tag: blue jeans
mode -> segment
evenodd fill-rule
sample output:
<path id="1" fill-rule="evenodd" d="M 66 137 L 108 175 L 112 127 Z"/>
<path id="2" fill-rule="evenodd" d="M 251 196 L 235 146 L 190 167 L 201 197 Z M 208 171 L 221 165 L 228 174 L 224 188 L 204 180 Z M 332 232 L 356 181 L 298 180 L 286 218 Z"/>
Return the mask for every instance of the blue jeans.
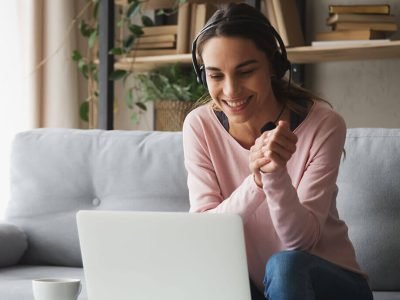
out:
<path id="1" fill-rule="evenodd" d="M 336 265 L 317 256 L 301 251 L 284 251 L 274 254 L 269 260 L 266 267 L 266 274 L 264 280 L 265 289 L 264 294 L 266 299 L 273 300 L 368 300 L 373 299 L 372 293 L 366 279 L 361 275 L 344 269 Z"/>

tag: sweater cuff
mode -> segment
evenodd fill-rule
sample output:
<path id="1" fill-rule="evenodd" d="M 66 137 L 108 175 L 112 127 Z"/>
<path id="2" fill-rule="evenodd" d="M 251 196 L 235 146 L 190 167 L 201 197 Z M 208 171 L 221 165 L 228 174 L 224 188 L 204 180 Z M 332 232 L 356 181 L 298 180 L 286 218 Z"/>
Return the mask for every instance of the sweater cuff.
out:
<path id="1" fill-rule="evenodd" d="M 293 187 L 291 179 L 287 171 L 286 167 L 271 173 L 262 173 L 263 190 L 267 196 L 267 200 L 270 204 L 270 208 L 274 208 L 278 209 L 283 203 L 290 206 L 293 204 L 291 200 L 293 191 Z"/>

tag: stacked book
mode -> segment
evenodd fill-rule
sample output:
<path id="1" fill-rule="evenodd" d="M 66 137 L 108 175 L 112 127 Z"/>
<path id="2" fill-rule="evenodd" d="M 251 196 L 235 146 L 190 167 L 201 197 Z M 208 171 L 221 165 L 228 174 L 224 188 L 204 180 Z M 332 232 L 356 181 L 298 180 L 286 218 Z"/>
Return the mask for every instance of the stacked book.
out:
<path id="1" fill-rule="evenodd" d="M 176 48 L 177 42 L 177 25 L 164 25 L 158 26 L 143 27 L 144 34 L 139 38 L 135 42 L 132 54 L 137 57 L 142 56 L 150 56 L 163 55 L 176 54 L 177 52 Z"/>
<path id="2" fill-rule="evenodd" d="M 383 4 L 381 5 L 329 5 L 329 16 L 326 21 L 326 24 L 331 27 L 331 31 L 317 33 L 313 45 L 318 44 L 318 41 L 363 41 L 370 40 L 381 41 L 388 41 L 391 34 L 392 34 L 398 30 L 398 26 L 395 20 L 395 16 L 390 14 L 390 5 Z"/>
<path id="3" fill-rule="evenodd" d="M 217 5 L 210 3 L 191 3 L 191 5 L 190 10 L 191 10 L 189 40 L 190 46 L 189 44 L 189 49 L 191 49 L 191 45 L 194 39 L 203 28 L 208 20 L 217 9 Z"/>

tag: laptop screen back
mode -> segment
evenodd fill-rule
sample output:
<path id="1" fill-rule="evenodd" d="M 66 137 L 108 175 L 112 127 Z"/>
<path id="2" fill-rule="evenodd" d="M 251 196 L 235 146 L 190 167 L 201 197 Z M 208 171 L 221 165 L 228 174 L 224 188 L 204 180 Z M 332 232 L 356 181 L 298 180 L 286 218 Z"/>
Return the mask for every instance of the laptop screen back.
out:
<path id="1" fill-rule="evenodd" d="M 246 300 L 251 300 L 242 221 L 238 215 L 149 212 L 81 211 L 77 214 L 78 228 L 88 295 L 89 300 L 107 300 L 111 299 L 132 300 Z"/>

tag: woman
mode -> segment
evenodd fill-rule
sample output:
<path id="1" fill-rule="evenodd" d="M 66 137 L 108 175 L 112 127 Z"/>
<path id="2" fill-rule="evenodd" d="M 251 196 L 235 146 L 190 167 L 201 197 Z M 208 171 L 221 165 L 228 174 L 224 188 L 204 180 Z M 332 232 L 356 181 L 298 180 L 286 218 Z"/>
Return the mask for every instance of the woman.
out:
<path id="1" fill-rule="evenodd" d="M 346 225 L 339 219 L 335 203 L 337 191 L 336 180 L 344 143 L 346 130 L 344 121 L 326 102 L 314 96 L 309 92 L 286 81 L 283 76 L 290 67 L 282 42 L 263 14 L 245 4 L 231 4 L 228 8 L 219 10 L 212 16 L 193 44 L 194 52 L 193 63 L 200 82 L 208 87 L 210 102 L 194 109 L 186 118 L 183 131 L 185 163 L 188 173 L 188 184 L 192 212 L 225 213 L 239 214 L 243 219 L 253 299 L 342 299 L 373 299 L 365 276 L 356 261 L 354 249 L 348 238 Z"/>

